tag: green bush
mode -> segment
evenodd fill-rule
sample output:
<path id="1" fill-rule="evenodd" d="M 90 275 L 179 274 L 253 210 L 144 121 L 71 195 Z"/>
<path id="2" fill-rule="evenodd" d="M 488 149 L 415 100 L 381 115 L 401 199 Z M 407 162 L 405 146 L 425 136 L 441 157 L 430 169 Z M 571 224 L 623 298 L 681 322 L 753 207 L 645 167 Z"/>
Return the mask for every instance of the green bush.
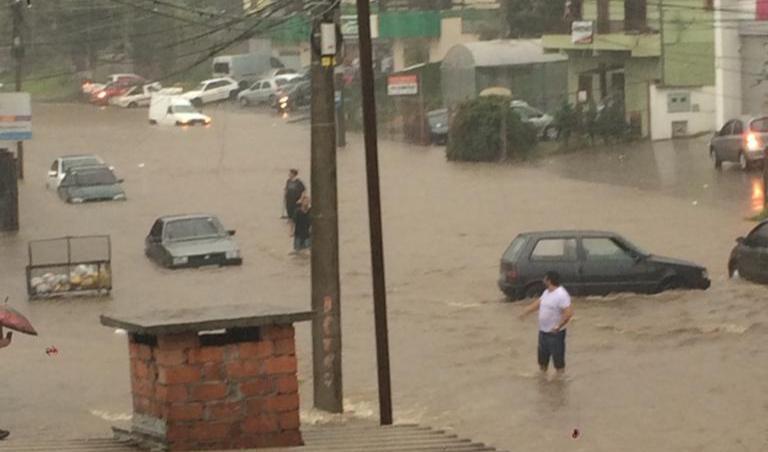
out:
<path id="1" fill-rule="evenodd" d="M 510 99 L 506 97 L 489 96 L 475 99 L 464 103 L 460 105 L 451 123 L 446 154 L 448 160 L 454 161 L 495 161 L 503 159 L 526 158 L 537 141 L 536 132 L 531 125 L 523 122 L 510 108 Z M 502 135 L 502 126 L 506 133 Z"/>

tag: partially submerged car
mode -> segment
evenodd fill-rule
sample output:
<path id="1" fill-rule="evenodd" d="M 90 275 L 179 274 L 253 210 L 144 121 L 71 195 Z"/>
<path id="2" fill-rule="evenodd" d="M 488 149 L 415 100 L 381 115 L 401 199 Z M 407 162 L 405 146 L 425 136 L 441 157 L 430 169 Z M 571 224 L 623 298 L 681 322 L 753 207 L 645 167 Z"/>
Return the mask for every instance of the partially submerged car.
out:
<path id="1" fill-rule="evenodd" d="M 112 170 L 108 167 L 104 165 L 86 166 L 72 168 L 66 173 L 57 190 L 60 198 L 69 203 L 80 203 L 100 201 L 126 200 L 126 196 L 121 186 L 122 180 L 116 178 Z"/>
<path id="2" fill-rule="evenodd" d="M 501 257 L 498 286 L 509 299 L 531 298 L 540 296 L 544 289 L 542 279 L 547 271 L 557 271 L 561 276 L 563 284 L 573 295 L 603 295 L 618 292 L 653 293 L 675 289 L 706 289 L 711 285 L 706 268 L 691 262 L 659 256 L 645 252 L 618 234 L 602 231 L 544 231 L 518 234 Z"/>
<path id="3" fill-rule="evenodd" d="M 737 274 L 751 281 L 762 283 L 768 283 L 768 220 L 762 222 L 752 229 L 746 237 L 740 237 L 736 239 L 737 244 L 732 251 L 728 263 L 728 274 L 732 277 Z"/>
<path id="4" fill-rule="evenodd" d="M 236 265 L 243 264 L 238 245 L 231 237 L 235 235 L 235 230 L 225 230 L 217 216 L 206 214 L 165 215 L 156 220 L 145 240 L 145 253 L 147 257 L 162 266 L 170 268 L 188 267 Z"/>
<path id="5" fill-rule="evenodd" d="M 79 154 L 75 155 L 68 155 L 60 157 L 54 160 L 47 174 L 46 184 L 46 188 L 58 188 L 66 173 L 72 168 L 88 166 L 96 166 L 105 165 L 105 162 L 98 156 L 91 154 Z"/>
<path id="6" fill-rule="evenodd" d="M 130 88 L 125 92 L 109 99 L 109 104 L 125 108 L 130 108 L 145 107 L 149 106 L 152 96 L 157 94 L 172 95 L 178 95 L 184 90 L 179 87 L 172 87 L 164 88 L 159 82 L 154 82 L 142 85 L 136 85 Z"/>
<path id="7" fill-rule="evenodd" d="M 447 144 L 449 128 L 448 123 L 449 123 L 448 108 L 443 108 L 427 112 L 427 118 L 430 130 L 430 141 L 435 144 L 442 145 Z"/>

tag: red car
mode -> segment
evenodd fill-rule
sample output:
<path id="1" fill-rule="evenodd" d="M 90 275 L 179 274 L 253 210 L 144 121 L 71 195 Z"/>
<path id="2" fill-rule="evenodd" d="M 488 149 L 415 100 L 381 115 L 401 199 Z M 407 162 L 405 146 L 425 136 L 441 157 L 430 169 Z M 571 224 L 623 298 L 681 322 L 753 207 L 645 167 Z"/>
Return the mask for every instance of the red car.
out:
<path id="1" fill-rule="evenodd" d="M 146 83 L 146 80 L 139 76 L 131 74 L 122 74 L 110 76 L 110 81 L 103 86 L 90 90 L 90 96 L 89 101 L 93 104 L 103 106 L 107 105 L 110 98 L 124 94 L 129 89 L 133 86 Z"/>

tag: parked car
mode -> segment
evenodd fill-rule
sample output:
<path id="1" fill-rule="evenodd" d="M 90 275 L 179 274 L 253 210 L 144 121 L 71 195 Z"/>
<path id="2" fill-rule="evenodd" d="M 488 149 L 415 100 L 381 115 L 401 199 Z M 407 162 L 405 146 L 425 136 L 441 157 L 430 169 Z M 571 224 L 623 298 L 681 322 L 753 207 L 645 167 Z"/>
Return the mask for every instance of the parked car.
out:
<path id="1" fill-rule="evenodd" d="M 746 170 L 755 163 L 763 161 L 765 157 L 764 153 L 768 144 L 768 115 L 750 118 L 746 117 L 733 119 L 726 122 L 720 130 L 715 133 L 710 142 L 709 151 L 715 167 L 720 170 L 723 162 L 737 162 L 742 170 Z"/>
<path id="2" fill-rule="evenodd" d="M 294 80 L 283 86 L 278 92 L 278 96 L 275 100 L 272 106 L 279 112 L 295 111 L 295 110 L 309 106 L 311 102 L 311 83 L 307 81 L 298 81 Z"/>
<path id="3" fill-rule="evenodd" d="M 666 290 L 683 288 L 696 289 L 706 289 L 711 285 L 706 268 L 690 262 L 653 255 L 645 252 L 618 234 L 601 231 L 545 231 L 519 234 L 512 242 L 502 256 L 498 284 L 503 293 L 511 299 L 538 297 L 544 289 L 542 281 L 545 272 L 552 270 L 560 273 L 564 285 L 573 295 L 603 295 L 615 292 L 656 293 Z"/>
<path id="4" fill-rule="evenodd" d="M 136 85 L 130 88 L 122 94 L 109 98 L 109 104 L 125 108 L 147 107 L 150 103 L 151 97 L 156 94 L 173 95 L 181 94 L 183 88 L 175 87 L 163 88 L 161 84 L 156 82 L 140 85 Z"/>
<path id="5" fill-rule="evenodd" d="M 106 80 L 102 83 L 97 82 L 87 79 L 82 82 L 81 89 L 82 93 L 89 96 L 94 92 L 103 89 L 107 84 L 112 83 L 126 84 L 130 86 L 145 83 L 145 79 L 139 75 L 128 73 L 122 73 L 120 74 L 112 74 L 108 75 Z"/>
<path id="6" fill-rule="evenodd" d="M 104 165 L 95 165 L 72 168 L 66 173 L 57 190 L 60 198 L 69 203 L 79 203 L 99 201 L 125 200 L 126 196 L 121 186 L 122 180 L 116 178 L 113 171 L 108 167 Z"/>
<path id="7" fill-rule="evenodd" d="M 768 220 L 762 222 L 750 231 L 746 237 L 740 237 L 735 240 L 737 244 L 732 251 L 728 263 L 728 274 L 732 277 L 737 274 L 749 280 L 764 283 L 768 283 Z"/>
<path id="8" fill-rule="evenodd" d="M 237 81 L 228 77 L 223 77 L 203 81 L 193 90 L 180 95 L 190 101 L 194 106 L 199 107 L 205 104 L 218 101 L 236 98 L 240 89 Z"/>
<path id="9" fill-rule="evenodd" d="M 171 215 L 157 218 L 145 240 L 145 253 L 147 257 L 162 266 L 170 268 L 187 267 L 196 267 L 210 265 L 242 265 L 242 259 L 238 245 L 232 238 L 235 234 L 235 230 L 225 230 L 218 218 L 212 215 L 204 214 L 193 214 L 191 215 Z"/>
<path id="10" fill-rule="evenodd" d="M 445 108 L 436 110 L 427 112 L 427 118 L 430 130 L 431 143 L 442 145 L 447 144 L 448 138 L 448 133 L 449 129 L 448 124 L 449 120 L 448 109 Z"/>
<path id="11" fill-rule="evenodd" d="M 73 168 L 87 166 L 97 166 L 106 164 L 100 157 L 92 154 L 83 154 L 79 155 L 69 155 L 60 157 L 54 160 L 47 174 L 46 185 L 47 188 L 58 188 L 66 173 Z"/>
<path id="12" fill-rule="evenodd" d="M 244 90 L 238 94 L 238 101 L 242 107 L 246 107 L 250 105 L 266 104 L 270 105 L 274 105 L 275 101 L 279 98 L 279 93 L 281 88 L 289 84 L 292 80 L 300 78 L 300 75 L 294 74 L 289 75 L 282 75 L 267 79 L 260 80 L 252 84 L 248 89 Z"/>
<path id="13" fill-rule="evenodd" d="M 553 141 L 558 139 L 559 135 L 559 129 L 554 123 L 554 117 L 531 106 L 527 102 L 519 100 L 513 100 L 511 103 L 511 108 L 520 118 L 524 122 L 530 123 L 535 129 L 540 138 Z"/>

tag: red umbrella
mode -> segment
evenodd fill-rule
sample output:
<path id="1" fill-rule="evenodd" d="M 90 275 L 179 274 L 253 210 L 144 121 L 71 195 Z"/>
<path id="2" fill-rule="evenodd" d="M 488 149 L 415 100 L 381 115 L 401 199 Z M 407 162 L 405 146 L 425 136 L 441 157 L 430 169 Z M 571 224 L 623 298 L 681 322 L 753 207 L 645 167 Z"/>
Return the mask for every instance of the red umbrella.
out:
<path id="1" fill-rule="evenodd" d="M 4 327 L 24 333 L 32 335 L 37 335 L 36 331 L 27 318 L 16 310 L 6 305 L 0 305 L 0 327 Z"/>

